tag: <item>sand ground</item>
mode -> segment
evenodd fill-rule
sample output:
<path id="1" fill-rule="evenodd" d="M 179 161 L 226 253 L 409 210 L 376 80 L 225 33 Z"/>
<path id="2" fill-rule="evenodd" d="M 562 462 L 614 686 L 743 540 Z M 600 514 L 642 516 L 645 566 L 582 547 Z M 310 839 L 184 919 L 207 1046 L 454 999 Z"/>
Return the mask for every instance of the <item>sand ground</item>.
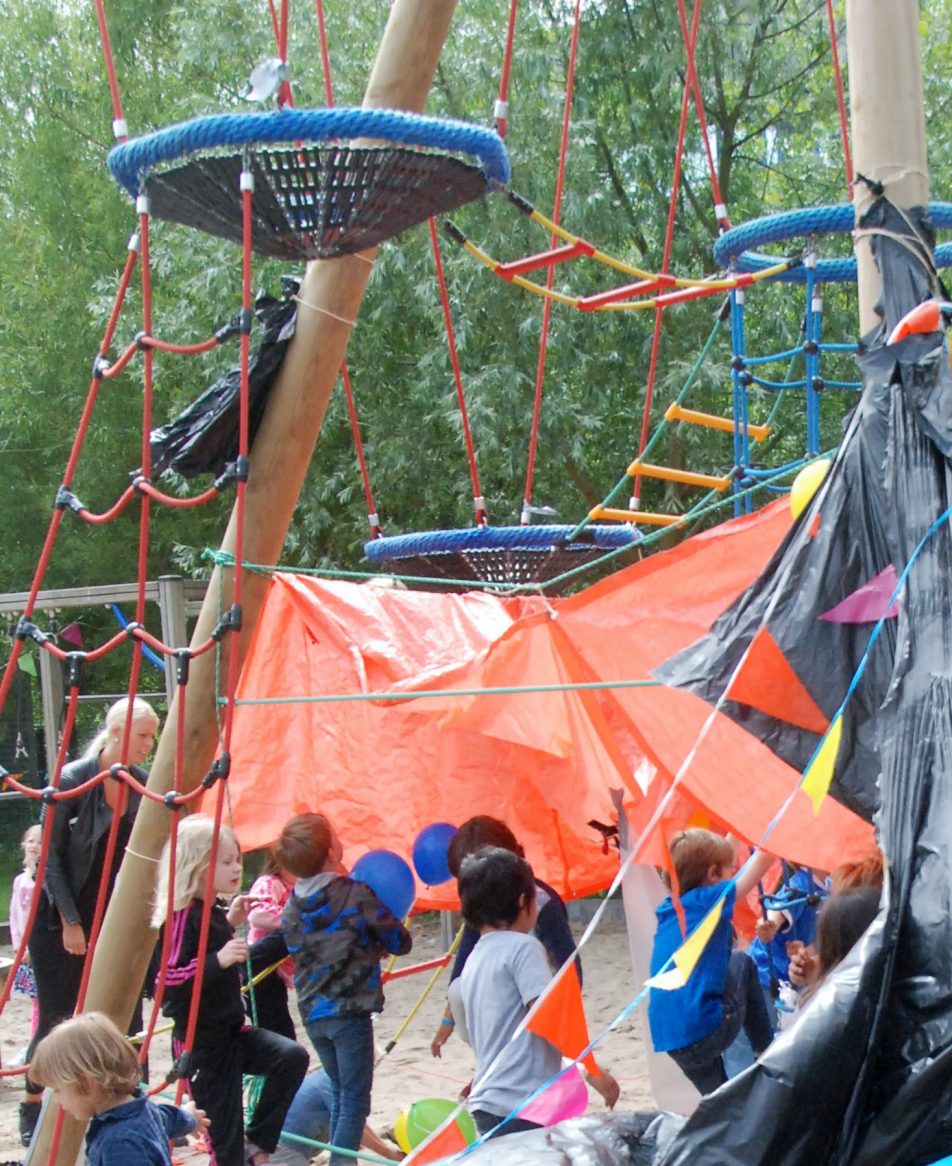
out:
<path id="1" fill-rule="evenodd" d="M 473 1063 L 471 1050 L 456 1036 L 446 1043 L 441 1060 L 432 1058 L 429 1047 L 444 1007 L 445 973 L 394 1047 L 376 1069 L 371 1123 L 379 1132 L 392 1126 L 399 1111 L 415 1100 L 431 1097 L 454 1098 L 471 1077 Z M 600 927 L 587 943 L 582 955 L 585 975 L 585 1004 L 591 1035 L 602 1032 L 637 991 L 631 967 L 626 932 L 623 926 L 608 925 Z M 641 1110 L 653 1108 L 639 1020 L 633 1016 L 607 1037 L 599 1050 L 599 1061 L 615 1075 L 622 1089 L 618 1109 Z M 386 988 L 386 1007 L 377 1021 L 378 1044 L 384 1048 L 403 1023 L 423 991 L 431 973 L 424 973 L 395 980 Z M 22 1156 L 17 1127 L 21 1078 L 0 1077 L 0 1162 L 19 1161 Z M 14 993 L 0 1021 L 0 1056 L 4 1067 L 9 1066 L 28 1038 L 29 1001 Z M 437 916 L 430 915 L 413 924 L 414 951 L 397 966 L 434 958 L 441 950 Z M 157 1036 L 151 1060 L 154 1081 L 168 1063 L 169 1037 Z M 590 1091 L 589 1112 L 597 1113 L 604 1107 L 600 1097 Z M 189 1166 L 207 1161 L 204 1155 L 188 1155 Z M 302 1043 L 310 1050 L 313 1064 L 318 1062 L 302 1031 Z M 0 955 L 12 955 L 10 948 L 0 948 Z"/>

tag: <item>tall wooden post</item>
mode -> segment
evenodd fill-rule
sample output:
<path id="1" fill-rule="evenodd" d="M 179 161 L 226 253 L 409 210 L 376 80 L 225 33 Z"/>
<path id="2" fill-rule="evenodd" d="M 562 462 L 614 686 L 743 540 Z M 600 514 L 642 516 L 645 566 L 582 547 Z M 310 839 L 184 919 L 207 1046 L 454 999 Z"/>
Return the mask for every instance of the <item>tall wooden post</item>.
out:
<path id="1" fill-rule="evenodd" d="M 888 199 L 903 209 L 928 203 L 929 185 L 921 62 L 918 0 L 847 0 L 847 50 L 852 133 L 853 174 L 884 183 Z M 874 307 L 882 286 L 867 239 L 858 239 L 856 245 L 858 269 L 860 333 L 865 334 L 879 323 Z M 853 187 L 858 217 L 868 201 L 868 188 L 861 182 Z"/>
<path id="2" fill-rule="evenodd" d="M 244 538 L 244 559 L 260 564 L 277 564 L 372 268 L 374 252 L 309 265 L 302 284 L 297 325 L 251 453 Z M 107 1012 L 123 1029 L 129 1023 L 156 934 L 148 926 L 158 858 L 169 832 L 169 810 L 143 799 L 96 950 L 85 1008 Z M 458 0 L 394 0 L 363 102 L 364 106 L 422 112 Z M 177 689 L 150 775 L 149 788 L 163 794 L 173 787 L 177 710 L 185 692 L 184 790 L 194 789 L 210 767 L 217 748 L 216 667 L 212 652 L 193 660 L 188 686 Z M 256 624 L 268 581 L 257 573 L 242 579 L 243 625 L 236 649 L 229 635 L 223 642 L 225 657 L 234 649 L 242 660 Z M 204 643 L 219 619 L 219 582 L 225 610 L 231 602 L 233 571 L 216 569 L 193 634 L 192 644 Z M 82 1125 L 67 1118 L 55 1165 L 75 1164 L 83 1133 Z M 36 1166 L 48 1164 L 52 1120 L 46 1117 L 27 1160 Z M 234 510 L 221 549 L 234 554 L 236 527 Z"/>

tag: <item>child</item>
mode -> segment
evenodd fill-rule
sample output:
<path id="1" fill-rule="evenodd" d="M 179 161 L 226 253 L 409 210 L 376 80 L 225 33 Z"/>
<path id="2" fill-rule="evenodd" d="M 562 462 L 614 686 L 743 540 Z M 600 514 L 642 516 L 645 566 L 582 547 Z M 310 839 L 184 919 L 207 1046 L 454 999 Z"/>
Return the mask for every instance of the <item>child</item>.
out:
<path id="1" fill-rule="evenodd" d="M 774 904 L 756 924 L 756 937 L 748 947 L 748 952 L 756 964 L 772 1027 L 776 1031 L 778 1024 L 778 1011 L 791 1012 L 790 1004 L 783 1006 L 785 1000 L 795 1000 L 792 995 L 796 990 L 789 980 L 790 955 L 813 943 L 816 930 L 817 908 L 827 890 L 811 870 L 796 867 L 793 872 L 776 890 L 772 898 Z"/>
<path id="2" fill-rule="evenodd" d="M 216 902 L 211 908 L 206 959 L 189 1074 L 193 1098 L 209 1114 L 212 1162 L 220 1166 L 259 1166 L 276 1146 L 285 1114 L 308 1068 L 308 1055 L 298 1044 L 267 1030 L 247 1026 L 242 1003 L 240 969 L 248 954 L 247 941 L 234 935 L 233 926 L 243 923 L 247 909 L 247 897 L 238 895 L 227 912 Z M 203 905 L 214 831 L 213 821 L 191 816 L 180 822 L 175 856 L 173 916 L 164 924 L 172 930 L 166 970 L 163 1012 L 173 1019 L 173 1049 L 177 1057 L 183 1050 L 196 975 Z M 213 882 L 214 896 L 235 897 L 241 882 L 241 853 L 233 831 L 221 826 Z M 242 1074 L 262 1075 L 266 1080 L 248 1127 L 248 1143 L 243 1141 Z M 166 918 L 170 865 L 168 844 L 161 864 L 153 923 L 158 927 Z"/>
<path id="3" fill-rule="evenodd" d="M 485 847 L 462 861 L 458 881 L 463 919 L 481 935 L 464 967 L 459 983 L 463 1017 L 476 1058 L 474 1081 L 467 1103 L 479 1133 L 496 1137 L 538 1127 L 536 1123 L 517 1116 L 500 1128 L 500 1122 L 534 1090 L 561 1070 L 561 1052 L 549 1042 L 525 1029 L 514 1041 L 511 1036 L 553 976 L 544 946 L 530 933 L 538 917 L 535 880 L 529 863 L 512 851 L 498 847 Z"/>
<path id="4" fill-rule="evenodd" d="M 655 1051 L 668 1053 L 702 1094 L 712 1092 L 727 1080 L 722 1056 L 743 1027 L 757 1056 L 772 1040 L 772 1032 L 755 965 L 746 952 L 732 950 L 732 917 L 736 898 L 743 898 L 758 882 L 774 860 L 767 852 L 760 852 L 733 884 L 729 883 L 735 868 L 734 847 L 726 837 L 695 827 L 675 834 L 669 846 L 688 935 L 702 922 L 720 898 L 724 899 L 721 917 L 685 986 L 672 991 L 651 989 L 648 1011 L 649 1025 Z M 661 971 L 684 940 L 675 906 L 670 895 L 657 907 L 657 924 L 650 968 L 652 976 Z"/>
<path id="5" fill-rule="evenodd" d="M 23 853 L 23 870 L 14 878 L 9 908 L 10 941 L 15 949 L 19 947 L 29 915 L 35 876 L 41 849 L 41 826 L 33 825 L 27 829 L 21 840 L 21 849 Z M 15 976 L 13 988 L 31 998 L 32 1003 L 30 1037 L 36 1032 L 38 1020 L 38 1005 L 35 979 L 28 951 L 24 951 L 23 958 Z M 17 1059 L 17 1066 L 24 1063 L 26 1048 Z"/>
<path id="6" fill-rule="evenodd" d="M 279 867 L 269 853 L 262 872 L 253 884 L 247 896 L 251 905 L 248 916 L 248 942 L 252 945 L 279 926 L 282 911 L 292 891 L 295 879 Z M 246 999 L 249 1014 L 256 1025 L 294 1040 L 296 1035 L 288 1004 L 288 988 L 293 984 L 293 964 L 288 958 L 275 970 L 250 989 Z"/>
<path id="7" fill-rule="evenodd" d="M 840 891 L 830 896 L 820 913 L 817 928 L 816 955 L 806 952 L 801 955 L 801 967 L 808 966 L 809 974 L 804 977 L 808 985 L 801 998 L 801 1003 L 805 1005 L 818 989 L 821 983 L 846 956 L 879 913 L 881 893 L 876 887 L 860 886 Z"/>
<path id="8" fill-rule="evenodd" d="M 413 944 L 409 933 L 367 885 L 339 874 L 342 844 L 325 816 L 310 812 L 288 820 L 272 850 L 277 865 L 298 879 L 282 915 L 280 930 L 285 951 L 291 954 L 300 1015 L 331 1083 L 330 1143 L 342 1149 L 358 1150 L 369 1113 L 374 1062 L 374 1044 L 371 1015 L 383 1008 L 380 956 L 383 951 L 405 955 Z M 332 1151 L 329 1166 L 350 1166 L 350 1159 Z M 273 942 L 273 935 L 257 945 L 258 950 Z"/>
<path id="9" fill-rule="evenodd" d="M 91 1123 L 86 1136 L 86 1161 L 89 1166 L 171 1166 L 169 1140 L 207 1127 L 206 1115 L 192 1106 L 157 1105 L 141 1094 L 141 1066 L 131 1045 L 107 1015 L 93 1011 L 62 1022 L 38 1043 L 31 1065 L 32 1080 L 53 1090 L 53 1100 L 78 1121 Z"/>

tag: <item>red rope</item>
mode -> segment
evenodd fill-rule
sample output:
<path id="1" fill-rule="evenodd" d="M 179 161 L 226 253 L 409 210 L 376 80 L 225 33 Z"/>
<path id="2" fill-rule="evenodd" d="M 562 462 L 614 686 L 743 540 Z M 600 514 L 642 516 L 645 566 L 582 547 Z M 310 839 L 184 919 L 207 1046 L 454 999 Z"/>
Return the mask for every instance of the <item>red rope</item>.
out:
<path id="1" fill-rule="evenodd" d="M 521 522 L 527 524 L 531 506 L 541 413 L 543 384 L 551 313 L 551 299 L 547 298 L 544 305 L 539 355 L 537 365 L 533 410 Z M 574 20 L 567 74 L 561 134 L 559 161 L 552 219 L 555 223 L 559 222 L 566 164 L 576 61 L 579 36 L 581 0 L 576 0 Z M 554 265 L 548 268 L 546 287 L 550 291 L 554 282 Z M 549 245 L 554 249 L 558 238 L 553 234 Z"/>
<path id="2" fill-rule="evenodd" d="M 681 176 L 681 160 L 683 155 L 691 90 L 690 75 L 687 75 L 683 89 L 679 126 L 662 262 L 662 272 L 666 274 L 669 268 Z M 660 346 L 663 307 L 655 307 L 654 324 L 646 385 L 646 393 L 638 450 L 639 456 L 647 443 Z M 686 44 L 689 48 L 688 55 L 692 56 L 696 45 L 702 0 L 696 0 L 690 34 Z M 632 508 L 637 510 L 640 499 L 640 474 L 634 478 L 632 489 Z M 683 0 L 678 0 L 680 10 Z"/>
<path id="3" fill-rule="evenodd" d="M 705 107 L 696 69 L 695 55 L 698 23 L 696 10 L 690 34 L 688 28 L 684 0 L 678 0 L 678 15 L 685 52 L 687 68 L 701 135 L 707 159 L 710 179 L 718 224 L 721 231 L 727 231 L 730 226 L 715 164 L 708 129 Z"/>
<path id="4" fill-rule="evenodd" d="M 489 521 L 481 490 L 477 462 L 461 375 L 452 316 L 442 262 L 439 239 L 434 220 L 430 218 L 428 223 L 446 331 L 448 351 L 452 368 L 472 484 L 476 525 L 485 525 Z"/>
<path id="5" fill-rule="evenodd" d="M 107 73 L 114 114 L 114 128 L 118 142 L 127 142 L 128 136 L 125 130 L 125 123 L 113 57 L 110 37 L 102 0 L 94 0 Z"/>
<path id="6" fill-rule="evenodd" d="M 832 0 L 827 0 L 827 10 L 830 33 L 830 39 L 842 144 L 843 150 L 849 201 L 853 201 L 853 175 L 848 120 L 845 99 L 842 73 L 839 56 L 836 23 L 833 8 Z"/>
<path id="7" fill-rule="evenodd" d="M 500 137 L 505 138 L 507 129 L 508 113 L 508 99 L 518 0 L 511 0 L 503 61 L 500 79 L 499 98 L 497 108 L 496 127 Z"/>
<path id="8" fill-rule="evenodd" d="M 326 103 L 328 107 L 333 107 L 334 103 L 331 74 L 331 70 L 322 0 L 315 0 L 316 17 L 318 26 L 319 39 Z"/>

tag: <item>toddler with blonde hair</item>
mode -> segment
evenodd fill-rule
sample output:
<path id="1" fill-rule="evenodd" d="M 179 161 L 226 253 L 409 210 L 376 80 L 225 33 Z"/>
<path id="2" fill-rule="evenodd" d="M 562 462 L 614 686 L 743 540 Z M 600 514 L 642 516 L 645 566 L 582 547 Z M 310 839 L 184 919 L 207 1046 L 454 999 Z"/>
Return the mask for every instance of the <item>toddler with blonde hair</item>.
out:
<path id="1" fill-rule="evenodd" d="M 141 1066 L 131 1045 L 107 1015 L 91 1011 L 61 1022 L 37 1045 L 31 1065 L 32 1080 L 51 1089 L 54 1101 L 74 1119 L 90 1123 L 86 1139 L 86 1161 L 89 1166 L 171 1166 L 169 1142 L 208 1125 L 203 1112 L 190 1105 L 183 1107 L 155 1103 L 141 1093 Z"/>

